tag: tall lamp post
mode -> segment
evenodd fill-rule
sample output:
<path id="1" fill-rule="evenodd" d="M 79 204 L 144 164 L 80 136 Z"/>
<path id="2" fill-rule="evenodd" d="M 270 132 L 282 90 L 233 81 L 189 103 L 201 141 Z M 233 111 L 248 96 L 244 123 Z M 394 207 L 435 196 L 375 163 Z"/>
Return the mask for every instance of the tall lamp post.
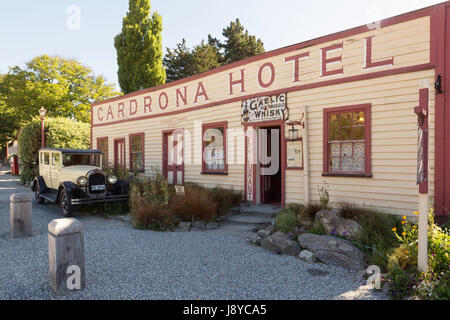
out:
<path id="1" fill-rule="evenodd" d="M 42 106 L 39 111 L 39 113 L 41 120 L 41 140 L 42 144 L 41 147 L 44 148 L 45 148 L 45 136 L 44 121 L 46 114 L 47 110 Z"/>

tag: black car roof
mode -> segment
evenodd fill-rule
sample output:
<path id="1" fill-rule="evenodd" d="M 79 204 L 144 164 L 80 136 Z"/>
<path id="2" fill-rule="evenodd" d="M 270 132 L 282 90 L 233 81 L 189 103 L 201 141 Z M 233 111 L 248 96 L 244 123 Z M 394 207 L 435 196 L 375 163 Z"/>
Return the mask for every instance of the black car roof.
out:
<path id="1" fill-rule="evenodd" d="M 40 149 L 40 151 L 58 151 L 63 153 L 64 154 L 102 154 L 102 151 L 94 149 L 71 149 L 53 148 L 43 148 L 45 149 Z"/>

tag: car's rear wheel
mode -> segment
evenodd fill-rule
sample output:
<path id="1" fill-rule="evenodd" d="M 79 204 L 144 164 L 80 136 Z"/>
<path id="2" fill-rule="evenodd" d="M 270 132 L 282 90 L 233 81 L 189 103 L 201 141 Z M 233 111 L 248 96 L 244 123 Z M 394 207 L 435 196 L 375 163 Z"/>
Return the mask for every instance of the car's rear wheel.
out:
<path id="1" fill-rule="evenodd" d="M 72 204 L 71 203 L 71 198 L 69 194 L 63 189 L 60 194 L 60 205 L 63 212 L 63 214 L 65 218 L 69 218 L 73 216 L 74 208 Z"/>
<path id="2" fill-rule="evenodd" d="M 45 200 L 42 196 L 41 198 L 39 185 L 37 182 L 34 189 L 35 195 L 35 199 L 38 204 L 44 204 L 45 202 Z"/>

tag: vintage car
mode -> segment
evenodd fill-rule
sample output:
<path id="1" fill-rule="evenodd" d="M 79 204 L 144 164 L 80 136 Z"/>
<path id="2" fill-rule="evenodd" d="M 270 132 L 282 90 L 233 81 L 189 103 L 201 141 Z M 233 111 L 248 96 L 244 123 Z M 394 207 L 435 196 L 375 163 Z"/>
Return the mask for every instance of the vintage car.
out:
<path id="1" fill-rule="evenodd" d="M 101 168 L 102 160 L 102 152 L 98 150 L 45 149 L 39 150 L 39 176 L 36 177 L 31 185 L 32 190 L 34 191 L 36 200 L 39 204 L 43 204 L 46 200 L 52 203 L 59 203 L 65 217 L 72 217 L 75 206 L 85 204 L 103 204 L 112 202 L 127 201 L 129 198 L 129 184 L 124 180 L 118 179 L 116 175 L 112 174 L 107 175 Z"/>

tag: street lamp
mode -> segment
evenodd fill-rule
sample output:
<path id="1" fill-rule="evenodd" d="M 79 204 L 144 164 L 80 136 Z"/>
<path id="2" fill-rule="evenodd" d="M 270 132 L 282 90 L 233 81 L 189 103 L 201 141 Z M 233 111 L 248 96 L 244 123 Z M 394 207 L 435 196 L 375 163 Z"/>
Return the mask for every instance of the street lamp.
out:
<path id="1" fill-rule="evenodd" d="M 42 144 L 41 147 L 44 148 L 45 148 L 45 136 L 44 125 L 44 121 L 46 114 L 47 110 L 42 106 L 39 110 L 39 114 L 41 119 L 41 140 Z"/>

